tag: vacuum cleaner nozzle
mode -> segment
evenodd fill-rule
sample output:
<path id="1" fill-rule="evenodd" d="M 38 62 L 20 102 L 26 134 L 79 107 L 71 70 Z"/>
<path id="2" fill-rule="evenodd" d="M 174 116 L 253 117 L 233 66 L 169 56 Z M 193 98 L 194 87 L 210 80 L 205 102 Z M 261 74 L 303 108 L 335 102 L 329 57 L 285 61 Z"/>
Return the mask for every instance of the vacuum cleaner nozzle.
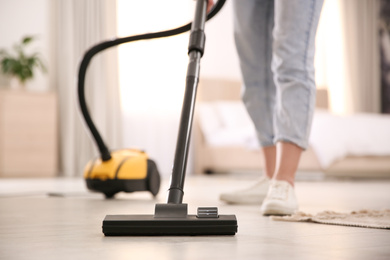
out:
<path id="1" fill-rule="evenodd" d="M 155 215 L 107 215 L 103 221 L 103 233 L 107 236 L 155 236 L 178 235 L 235 235 L 238 229 L 236 215 L 218 215 L 218 209 L 214 207 L 211 208 L 203 207 L 198 208 L 197 215 L 187 215 L 187 204 L 171 204 L 156 204 L 155 211 Z"/>

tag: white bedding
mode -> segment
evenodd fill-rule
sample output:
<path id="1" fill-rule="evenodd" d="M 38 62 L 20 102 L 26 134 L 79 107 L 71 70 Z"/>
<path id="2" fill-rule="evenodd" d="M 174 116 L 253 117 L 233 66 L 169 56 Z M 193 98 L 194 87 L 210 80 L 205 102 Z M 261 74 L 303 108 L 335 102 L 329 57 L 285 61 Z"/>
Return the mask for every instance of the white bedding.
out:
<path id="1" fill-rule="evenodd" d="M 242 146 L 253 149 L 258 149 L 259 145 L 257 140 L 254 126 L 244 106 L 241 102 L 231 101 L 215 101 L 217 102 L 200 103 L 197 109 L 199 117 L 200 126 L 207 143 L 211 146 L 217 147 L 232 146 Z"/>
<path id="2" fill-rule="evenodd" d="M 309 142 L 315 151 L 320 163 L 323 168 L 327 168 L 335 161 L 349 155 L 358 156 L 385 156 L 390 155 L 390 116 L 377 114 L 355 114 L 348 116 L 338 116 L 326 111 L 317 110 L 314 115 L 312 129 Z"/>
<path id="3" fill-rule="evenodd" d="M 312 129 L 309 141 L 317 156 L 322 168 L 325 169 L 337 160 L 349 155 L 364 156 L 383 156 L 390 155 L 390 115 L 366 114 L 357 114 L 349 116 L 337 116 L 327 111 L 321 110 L 316 110 L 313 121 Z M 206 141 L 209 145 L 221 147 L 226 146 L 241 146 L 251 149 L 258 149 L 259 145 L 256 136 L 255 129 L 241 101 L 216 101 L 216 102 L 202 103 L 198 105 L 198 111 L 200 126 L 205 137 Z"/>

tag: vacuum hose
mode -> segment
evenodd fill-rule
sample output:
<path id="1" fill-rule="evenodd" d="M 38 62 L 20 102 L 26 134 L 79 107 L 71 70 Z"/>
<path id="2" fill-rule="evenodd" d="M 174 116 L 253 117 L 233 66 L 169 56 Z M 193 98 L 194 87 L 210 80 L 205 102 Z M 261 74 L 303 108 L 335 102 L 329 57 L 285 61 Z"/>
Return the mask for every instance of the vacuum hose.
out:
<path id="1" fill-rule="evenodd" d="M 91 133 L 100 153 L 102 161 L 107 161 L 111 159 L 111 155 L 109 150 L 103 140 L 94 123 L 93 122 L 88 110 L 85 98 L 85 80 L 86 72 L 90 62 L 95 55 L 102 51 L 115 46 L 126 43 L 134 41 L 151 39 L 167 37 L 177 35 L 189 31 L 191 28 L 192 22 L 185 25 L 174 29 L 163 31 L 119 38 L 102 42 L 90 48 L 85 54 L 80 64 L 78 76 L 78 98 L 80 109 L 86 124 Z M 219 0 L 213 7 L 207 16 L 207 21 L 213 17 L 220 11 L 224 4 L 225 4 L 226 0 Z"/>

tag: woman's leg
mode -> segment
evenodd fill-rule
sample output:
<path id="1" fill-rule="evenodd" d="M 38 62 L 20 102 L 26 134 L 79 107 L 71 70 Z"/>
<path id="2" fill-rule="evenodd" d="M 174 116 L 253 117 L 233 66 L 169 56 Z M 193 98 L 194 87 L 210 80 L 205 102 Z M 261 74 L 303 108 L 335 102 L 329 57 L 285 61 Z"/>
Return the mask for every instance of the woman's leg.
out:
<path id="1" fill-rule="evenodd" d="M 276 166 L 277 154 L 277 150 L 276 146 L 272 145 L 274 146 L 270 146 L 264 147 L 262 149 L 262 155 L 264 159 L 264 169 L 266 176 L 270 179 L 272 179 L 274 176 Z"/>
<path id="2" fill-rule="evenodd" d="M 294 186 L 294 180 L 301 154 L 303 150 L 302 148 L 292 143 L 284 142 L 278 142 L 276 148 L 277 146 L 276 159 L 276 166 L 274 175 L 274 179 L 277 180 L 287 181 L 292 186 Z"/>
<path id="3" fill-rule="evenodd" d="M 274 74 L 274 80 L 276 87 L 276 97 L 274 118 L 273 118 L 275 134 L 274 143 L 278 143 L 277 148 L 277 160 L 275 178 L 279 180 L 285 180 L 293 184 L 295 174 L 302 150 L 307 148 L 313 114 L 314 113 L 316 89 L 314 73 L 315 36 L 323 1 L 324 0 L 275 0 L 275 24 L 273 34 L 273 49 L 272 70 Z"/>
<path id="4" fill-rule="evenodd" d="M 243 86 L 242 99 L 255 126 L 259 141 L 262 147 L 265 165 L 264 170 L 264 175 L 255 185 L 243 190 L 225 193 L 221 194 L 220 199 L 229 203 L 254 203 L 261 204 L 266 195 L 269 185 L 269 181 L 272 177 L 275 169 L 276 151 L 273 141 L 274 137 L 273 126 L 273 111 L 275 103 L 275 88 L 271 69 L 272 53 L 272 32 L 274 20 L 274 0 L 234 0 L 234 7 L 235 16 L 234 23 L 234 33 L 236 46 L 240 62 L 240 66 L 243 78 Z"/>
<path id="5" fill-rule="evenodd" d="M 274 141 L 277 145 L 275 173 L 274 180 L 264 201 L 261 209 L 264 214 L 291 214 L 298 209 L 298 205 L 293 187 L 296 172 L 301 154 L 308 144 L 308 139 L 311 127 L 312 117 L 314 112 L 316 88 L 314 78 L 314 48 L 316 31 L 322 6 L 324 0 L 275 0 L 275 23 L 273 33 L 273 47 L 272 68 L 276 90 L 276 98 L 274 115 L 273 119 L 275 132 Z"/>
<path id="6" fill-rule="evenodd" d="M 276 100 L 273 120 L 275 134 L 274 139 L 274 143 L 281 142 L 291 142 L 304 149 L 307 147 L 313 113 L 314 111 L 316 90 L 314 74 L 314 66 L 315 36 L 323 0 L 275 0 L 275 24 L 273 32 L 273 45 L 272 68 L 276 90 Z"/>
<path id="7" fill-rule="evenodd" d="M 236 47 L 240 62 L 240 66 L 243 78 L 243 86 L 242 99 L 255 126 L 260 144 L 264 147 L 263 151 L 265 166 L 265 174 L 271 179 L 274 171 L 274 165 L 275 149 L 273 141 L 274 136 L 273 125 L 273 111 L 275 104 L 275 87 L 273 79 L 273 74 L 271 70 L 272 54 L 272 33 L 274 21 L 274 0 L 234 0 L 234 7 L 235 14 L 234 27 L 234 31 Z"/>

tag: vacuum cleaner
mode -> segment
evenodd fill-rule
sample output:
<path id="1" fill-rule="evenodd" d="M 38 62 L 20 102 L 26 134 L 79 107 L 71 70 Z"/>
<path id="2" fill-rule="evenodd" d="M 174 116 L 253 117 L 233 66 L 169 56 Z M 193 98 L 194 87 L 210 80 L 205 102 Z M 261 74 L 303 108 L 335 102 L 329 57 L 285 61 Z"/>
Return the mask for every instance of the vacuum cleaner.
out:
<path id="1" fill-rule="evenodd" d="M 160 203 L 155 205 L 155 215 L 108 215 L 103 219 L 102 230 L 105 236 L 155 236 L 178 235 L 235 235 L 238 229 L 236 215 L 219 215 L 217 207 L 199 207 L 196 215 L 188 215 L 188 205 L 183 203 L 185 174 L 187 162 L 195 103 L 200 70 L 200 60 L 203 55 L 205 46 L 205 37 L 204 28 L 206 20 L 211 18 L 224 6 L 225 0 L 218 1 L 208 15 L 206 15 L 207 0 L 197 0 L 193 22 L 178 28 L 166 31 L 126 37 L 100 43 L 94 46 L 86 52 L 80 65 L 78 79 L 78 96 L 81 112 L 100 152 L 101 158 L 92 161 L 87 165 L 85 175 L 88 187 L 93 190 L 102 191 L 108 197 L 120 191 L 131 192 L 141 190 L 149 190 L 155 195 L 158 191 L 160 180 L 156 165 L 143 151 L 131 150 L 121 150 L 110 153 L 93 123 L 86 105 L 84 93 L 84 81 L 87 68 L 93 56 L 108 48 L 132 41 L 166 37 L 176 35 L 191 30 L 188 49 L 189 61 L 187 70 L 185 91 L 180 120 L 179 129 L 167 203 Z"/>

